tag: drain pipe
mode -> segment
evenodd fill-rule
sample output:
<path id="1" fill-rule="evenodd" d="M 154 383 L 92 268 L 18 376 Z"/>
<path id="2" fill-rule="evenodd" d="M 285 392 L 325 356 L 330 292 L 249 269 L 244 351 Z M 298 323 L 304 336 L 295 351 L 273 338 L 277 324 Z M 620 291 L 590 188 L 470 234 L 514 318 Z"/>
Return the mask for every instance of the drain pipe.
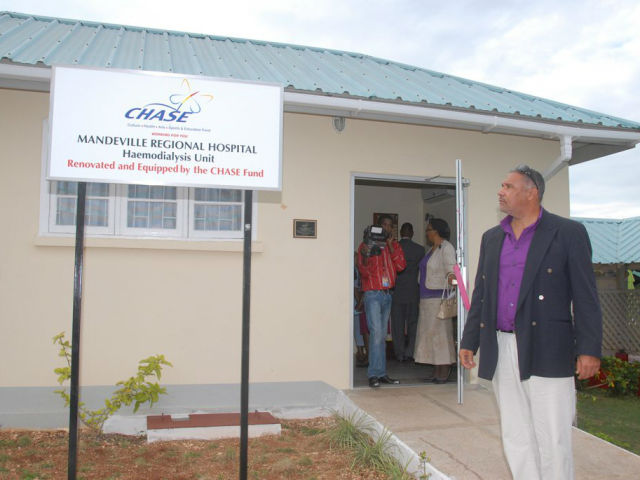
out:
<path id="1" fill-rule="evenodd" d="M 550 166 L 543 174 L 545 181 L 547 181 L 560 171 L 563 167 L 568 166 L 570 161 L 572 157 L 572 137 L 570 136 L 564 135 L 560 137 L 560 155 L 556 159 Z"/>

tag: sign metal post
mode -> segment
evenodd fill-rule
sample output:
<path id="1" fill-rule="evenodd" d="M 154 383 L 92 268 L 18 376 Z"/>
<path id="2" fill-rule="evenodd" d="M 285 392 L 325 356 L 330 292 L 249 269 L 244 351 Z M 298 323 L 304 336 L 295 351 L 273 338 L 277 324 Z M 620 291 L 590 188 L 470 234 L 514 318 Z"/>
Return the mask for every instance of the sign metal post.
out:
<path id="1" fill-rule="evenodd" d="M 240 449 L 240 461 L 239 476 L 240 480 L 247 480 L 248 443 L 248 416 L 249 394 L 249 363 L 250 341 L 250 298 L 251 276 L 251 250 L 252 228 L 252 191 L 247 189 L 244 193 L 244 234 L 243 257 L 243 280 L 242 345 L 241 376 L 241 402 Z"/>
<path id="2" fill-rule="evenodd" d="M 79 376 L 80 334 L 82 302 L 82 289 L 84 254 L 85 205 L 86 201 L 86 182 L 79 182 L 77 188 L 76 229 L 73 306 L 72 333 L 71 372 L 70 399 L 68 451 L 68 480 L 75 480 L 77 467 L 78 420 L 79 402 Z"/>

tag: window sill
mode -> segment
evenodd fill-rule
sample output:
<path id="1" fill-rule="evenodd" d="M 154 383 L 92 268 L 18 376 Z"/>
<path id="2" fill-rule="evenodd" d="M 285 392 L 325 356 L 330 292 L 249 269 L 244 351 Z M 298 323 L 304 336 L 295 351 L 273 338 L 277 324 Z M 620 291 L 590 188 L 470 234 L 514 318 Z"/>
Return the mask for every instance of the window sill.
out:
<path id="1" fill-rule="evenodd" d="M 89 236 L 85 238 L 85 247 L 94 248 L 150 249 L 169 250 L 204 251 L 243 252 L 243 240 L 184 240 L 145 238 L 117 238 L 95 237 Z M 42 247 L 75 247 L 75 236 L 49 236 L 39 235 L 35 238 L 34 245 Z M 254 253 L 263 253 L 263 242 L 256 241 L 252 241 L 251 250 Z"/>

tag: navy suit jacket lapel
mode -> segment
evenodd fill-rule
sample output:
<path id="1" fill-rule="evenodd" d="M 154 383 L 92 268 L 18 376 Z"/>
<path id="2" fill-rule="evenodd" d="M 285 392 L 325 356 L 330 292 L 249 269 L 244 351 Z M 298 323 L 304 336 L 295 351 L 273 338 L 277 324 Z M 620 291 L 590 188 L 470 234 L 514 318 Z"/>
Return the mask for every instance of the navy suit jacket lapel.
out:
<path id="1" fill-rule="evenodd" d="M 518 309 L 520 308 L 533 285 L 534 280 L 541 266 L 541 262 L 549 247 L 556 233 L 557 228 L 553 220 L 546 211 L 544 211 L 534 234 L 527 256 L 521 285 L 518 300 Z"/>
<path id="2" fill-rule="evenodd" d="M 493 301 L 491 307 L 493 311 L 491 318 L 495 319 L 497 314 L 497 302 L 498 280 L 500 265 L 500 259 L 503 242 L 506 234 L 499 226 L 492 235 L 487 240 L 485 254 L 489 268 L 485 269 L 487 277 L 485 280 L 487 290 L 491 292 L 496 292 L 496 295 L 492 297 Z"/>

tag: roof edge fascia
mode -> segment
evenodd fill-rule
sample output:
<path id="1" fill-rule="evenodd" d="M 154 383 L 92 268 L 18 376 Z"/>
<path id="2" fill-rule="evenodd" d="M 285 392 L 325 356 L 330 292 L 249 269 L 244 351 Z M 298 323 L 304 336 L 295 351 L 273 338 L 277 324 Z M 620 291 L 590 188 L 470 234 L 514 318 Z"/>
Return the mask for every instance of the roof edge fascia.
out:
<path id="1" fill-rule="evenodd" d="M 303 113 L 314 113 L 343 116 L 350 118 L 372 119 L 379 120 L 378 116 L 383 114 L 398 121 L 404 119 L 406 123 L 422 123 L 418 119 L 430 119 L 464 125 L 484 133 L 508 133 L 539 137 L 555 140 L 567 135 L 575 141 L 583 140 L 624 145 L 632 149 L 640 140 L 640 131 L 612 129 L 604 127 L 581 127 L 549 123 L 509 117 L 449 109 L 413 105 L 401 103 L 377 101 L 284 91 L 285 110 Z"/>
<path id="2" fill-rule="evenodd" d="M 284 110 L 288 112 L 313 114 L 371 120 L 388 121 L 476 130 L 485 133 L 498 133 L 531 136 L 553 140 L 568 136 L 574 140 L 622 146 L 622 150 L 632 148 L 640 142 L 640 132 L 632 130 L 611 129 L 604 127 L 580 127 L 457 110 L 393 102 L 377 101 L 298 92 L 284 91 Z M 50 89 L 51 67 L 43 65 L 23 65 L 8 63 L 0 63 L 0 87 L 48 92 Z"/>

